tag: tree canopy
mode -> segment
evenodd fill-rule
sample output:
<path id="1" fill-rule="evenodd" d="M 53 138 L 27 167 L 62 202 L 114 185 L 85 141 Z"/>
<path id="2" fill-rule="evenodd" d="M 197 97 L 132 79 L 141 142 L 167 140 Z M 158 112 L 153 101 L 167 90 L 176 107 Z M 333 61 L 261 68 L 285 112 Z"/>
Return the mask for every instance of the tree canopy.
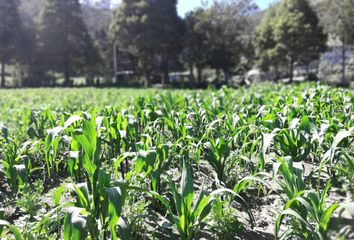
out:
<path id="1" fill-rule="evenodd" d="M 342 44 L 342 82 L 347 85 L 348 83 L 346 76 L 346 53 L 347 45 L 354 44 L 354 0 L 345 0 L 337 1 L 323 0 L 318 4 L 319 6 L 318 8 L 321 15 L 321 18 L 326 31 L 333 37 L 338 37 Z"/>
<path id="2" fill-rule="evenodd" d="M 96 51 L 91 38 L 83 21 L 80 4 L 78 0 L 44 0 L 41 6 L 41 10 L 39 18 L 39 37 L 42 59 L 47 68 L 53 70 L 62 71 L 64 74 L 66 84 L 70 84 L 70 78 L 72 73 L 75 68 L 82 68 L 85 63 L 90 64 L 92 61 L 92 56 L 96 56 L 96 54 L 92 54 L 92 51 Z"/>
<path id="3" fill-rule="evenodd" d="M 5 87 L 5 64 L 15 57 L 16 53 L 16 46 L 18 46 L 19 39 L 21 28 L 21 21 L 18 12 L 17 0 L 0 0 L 0 51 L 1 73 L 1 87 Z"/>
<path id="4" fill-rule="evenodd" d="M 239 1 L 223 2 L 219 3 L 215 2 L 213 6 L 206 11 L 206 17 L 209 21 L 206 30 L 208 38 L 207 37 L 207 42 L 209 53 L 208 65 L 217 70 L 223 70 L 226 83 L 228 80 L 228 76 L 233 69 L 237 68 L 240 63 L 242 56 L 248 55 L 250 58 L 249 49 L 252 49 L 250 36 L 252 35 L 251 23 L 249 16 L 253 13 L 256 8 L 252 0 L 237 0 Z"/>
<path id="5" fill-rule="evenodd" d="M 275 72 L 276 79 L 290 77 L 291 81 L 294 68 L 298 66 L 308 66 L 326 50 L 327 34 L 342 44 L 342 57 L 343 81 L 346 80 L 347 49 L 354 43 L 354 0 L 345 0 L 338 2 L 326 0 L 284 0 L 278 1 L 266 10 L 259 10 L 253 0 L 238 0 L 216 1 L 202 6 L 190 12 L 183 19 L 177 15 L 177 0 L 122 0 L 114 10 L 112 0 L 0 0 L 0 36 L 1 86 L 5 86 L 5 66 L 11 65 L 13 81 L 8 81 L 8 85 L 35 86 L 58 84 L 64 75 L 64 84 L 69 86 L 73 77 L 85 77 L 87 85 L 92 85 L 96 77 L 105 79 L 105 83 L 113 84 L 112 73 L 124 74 L 128 72 L 132 74 L 133 78 L 146 86 L 160 82 L 164 85 L 170 76 L 169 72 L 178 72 L 184 76 L 190 76 L 192 86 L 212 81 L 219 85 L 228 82 L 231 76 L 237 75 L 258 65 L 265 71 Z"/>
<path id="6" fill-rule="evenodd" d="M 113 42 L 117 43 L 120 50 L 132 56 L 136 59 L 140 70 L 145 77 L 145 86 L 149 85 L 149 80 L 154 68 L 161 68 L 166 73 L 173 59 L 175 59 L 181 50 L 181 44 L 183 33 L 183 24 L 181 20 L 178 16 L 176 6 L 177 0 L 158 0 L 154 1 L 140 0 L 124 0 L 120 6 L 115 12 L 110 31 L 111 38 Z"/>
<path id="7" fill-rule="evenodd" d="M 295 62 L 307 64 L 312 60 L 318 58 L 320 53 L 325 51 L 326 47 L 327 37 L 319 23 L 319 20 L 317 15 L 307 0 L 285 0 L 273 7 L 264 19 L 262 23 L 257 29 L 257 37 L 256 39 L 258 51 L 257 51 L 259 58 L 263 61 L 267 59 L 277 66 L 282 59 L 285 55 L 290 67 L 290 83 L 293 79 L 293 70 Z"/>

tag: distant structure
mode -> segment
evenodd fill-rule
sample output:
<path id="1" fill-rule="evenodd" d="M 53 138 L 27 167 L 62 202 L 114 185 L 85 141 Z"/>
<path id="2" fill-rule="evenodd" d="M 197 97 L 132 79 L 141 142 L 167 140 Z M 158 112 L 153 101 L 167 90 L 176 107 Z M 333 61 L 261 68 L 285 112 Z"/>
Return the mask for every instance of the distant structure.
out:
<path id="1" fill-rule="evenodd" d="M 341 42 L 336 37 L 330 36 L 328 43 L 329 50 L 322 55 L 320 60 L 319 71 L 319 75 L 318 73 L 319 78 L 325 81 L 334 82 L 341 78 L 338 76 L 341 75 L 343 70 L 343 47 Z M 345 55 L 346 77 L 351 81 L 354 77 L 354 55 L 353 46 L 347 45 L 345 48 Z"/>
<path id="2" fill-rule="evenodd" d="M 325 52 L 322 56 L 321 61 L 325 61 L 332 65 L 332 66 L 341 64 L 342 62 L 342 47 L 335 46 L 330 49 L 330 51 Z M 354 57 L 353 53 L 352 48 L 351 46 L 347 46 L 346 49 L 346 55 L 345 53 L 346 61 L 348 62 Z"/>

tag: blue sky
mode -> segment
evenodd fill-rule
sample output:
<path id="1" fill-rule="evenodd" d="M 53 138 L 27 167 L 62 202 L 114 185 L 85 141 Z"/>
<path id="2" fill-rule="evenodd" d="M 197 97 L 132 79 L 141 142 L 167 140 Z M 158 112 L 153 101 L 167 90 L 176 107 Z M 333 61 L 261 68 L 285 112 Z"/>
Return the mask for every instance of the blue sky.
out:
<path id="1" fill-rule="evenodd" d="M 202 0 L 179 0 L 178 7 L 178 9 L 179 15 L 184 16 L 186 12 L 190 11 L 197 7 L 203 5 L 201 4 Z M 261 9 L 268 7 L 268 5 L 274 0 L 255 0 L 255 1 Z M 213 1 L 208 1 L 211 2 Z"/>
<path id="2" fill-rule="evenodd" d="M 178 0 L 178 11 L 180 16 L 184 16 L 185 14 L 186 13 L 192 10 L 197 7 L 202 5 L 202 0 Z M 261 9 L 267 8 L 269 4 L 275 0 L 255 0 L 255 1 Z M 119 0 L 112 0 L 113 3 L 118 3 L 121 1 Z M 210 2 L 209 3 L 213 2 L 213 0 L 210 0 L 206 2 Z"/>

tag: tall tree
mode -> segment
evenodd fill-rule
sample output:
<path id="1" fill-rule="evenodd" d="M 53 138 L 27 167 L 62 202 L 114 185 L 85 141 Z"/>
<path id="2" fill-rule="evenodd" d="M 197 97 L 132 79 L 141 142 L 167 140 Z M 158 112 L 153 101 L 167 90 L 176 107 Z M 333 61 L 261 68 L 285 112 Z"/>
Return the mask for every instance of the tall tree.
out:
<path id="1" fill-rule="evenodd" d="M 279 6 L 280 8 L 277 12 L 277 19 L 274 32 L 276 42 L 284 47 L 289 63 L 290 69 L 290 82 L 293 82 L 293 71 L 295 62 L 309 63 L 311 60 L 318 59 L 320 53 L 325 51 L 326 47 L 327 37 L 324 33 L 323 29 L 319 24 L 319 20 L 316 13 L 312 8 L 307 0 L 284 0 Z"/>
<path id="2" fill-rule="evenodd" d="M 16 45 L 18 42 L 21 29 L 21 21 L 18 13 L 17 4 L 17 0 L 0 0 L 0 52 L 1 74 L 1 84 L 0 82 L 1 87 L 5 87 L 5 64 L 15 57 L 16 53 Z"/>
<path id="3" fill-rule="evenodd" d="M 70 78 L 75 71 L 76 70 L 82 68 L 87 61 L 88 52 L 92 50 L 92 41 L 83 20 L 79 0 L 42 0 L 41 9 L 39 20 L 39 35 L 40 47 L 42 50 L 43 65 L 45 63 L 48 69 L 58 71 L 63 71 L 66 85 L 70 84 Z"/>
<path id="4" fill-rule="evenodd" d="M 275 73 L 275 80 L 278 81 L 279 79 L 279 69 L 282 64 L 286 61 L 285 56 L 286 56 L 284 47 L 276 42 L 275 39 L 274 31 L 277 19 L 276 17 L 277 13 L 277 6 L 272 5 L 267 11 L 266 14 L 259 25 L 256 29 L 255 40 L 256 51 L 256 55 L 258 59 L 258 65 L 260 65 L 261 69 L 265 71 L 269 71 L 272 66 Z"/>
<path id="5" fill-rule="evenodd" d="M 42 68 L 38 61 L 41 58 L 38 54 L 38 43 L 37 39 L 38 33 L 37 25 L 36 21 L 39 14 L 40 6 L 40 0 L 21 0 L 19 7 L 19 14 L 21 18 L 22 24 L 22 29 L 20 37 L 18 49 L 19 51 L 19 61 L 20 65 L 18 69 L 19 69 L 22 74 L 22 79 L 21 84 L 26 86 L 35 87 L 41 86 L 45 81 L 44 71 L 42 71 Z"/>
<path id="6" fill-rule="evenodd" d="M 169 76 L 170 68 L 176 60 L 181 52 L 183 48 L 183 36 L 185 31 L 185 27 L 184 23 L 177 13 L 177 0 L 158 0 L 155 2 L 153 2 L 153 18 L 156 25 L 157 22 L 156 29 L 157 35 L 156 37 L 158 49 L 157 50 L 159 57 L 159 66 L 163 74 L 162 85 L 168 80 Z"/>
<path id="7" fill-rule="evenodd" d="M 204 67 L 206 67 L 208 59 L 207 34 L 206 30 L 209 22 L 206 16 L 206 12 L 202 7 L 196 10 L 187 14 L 185 19 L 186 31 L 184 38 L 184 47 L 183 56 L 187 63 L 191 74 L 191 78 L 194 79 L 193 71 L 195 67 L 197 70 L 197 81 L 199 85 L 202 80 L 202 71 Z"/>
<path id="8" fill-rule="evenodd" d="M 230 71 L 238 66 L 240 63 L 242 56 L 246 56 L 247 50 L 251 47 L 249 43 L 251 42 L 250 35 L 251 37 L 250 28 L 251 24 L 249 16 L 256 10 L 256 6 L 252 0 L 233 0 L 220 3 L 216 2 L 206 11 L 206 18 L 209 22 L 206 29 L 207 35 L 207 44 L 210 52 L 209 61 L 208 60 L 209 66 L 215 69 L 217 73 L 221 70 L 224 72 L 225 82 L 228 82 Z"/>
<path id="9" fill-rule="evenodd" d="M 119 7 L 115 12 L 110 30 L 110 34 L 112 41 L 118 44 L 119 50 L 132 56 L 138 60 L 139 68 L 145 77 L 144 83 L 146 87 L 149 85 L 149 80 L 153 70 L 158 70 L 162 71 L 167 79 L 170 63 L 177 55 L 181 49 L 180 45 L 183 31 L 183 25 L 181 19 L 178 17 L 176 8 L 177 0 L 157 0 L 153 1 L 143 0 L 123 0 Z"/>
<path id="10" fill-rule="evenodd" d="M 284 56 L 287 60 L 289 65 L 290 81 L 291 83 L 293 80 L 293 72 L 295 63 L 309 64 L 310 61 L 318 59 L 321 52 L 325 51 L 326 47 L 327 36 L 324 33 L 322 28 L 319 24 L 319 20 L 316 13 L 312 8 L 307 0 L 284 0 L 275 6 L 269 10 L 270 12 L 265 18 L 263 24 L 257 29 L 258 53 L 268 61 L 272 62 L 277 66 Z"/>
<path id="11" fill-rule="evenodd" d="M 328 0 L 324 0 L 319 2 L 318 7 L 325 30 L 331 35 L 339 38 L 342 45 L 342 81 L 344 85 L 348 85 L 349 83 L 346 77 L 346 51 L 349 44 L 354 44 L 354 0 L 344 0 L 338 1 Z"/>

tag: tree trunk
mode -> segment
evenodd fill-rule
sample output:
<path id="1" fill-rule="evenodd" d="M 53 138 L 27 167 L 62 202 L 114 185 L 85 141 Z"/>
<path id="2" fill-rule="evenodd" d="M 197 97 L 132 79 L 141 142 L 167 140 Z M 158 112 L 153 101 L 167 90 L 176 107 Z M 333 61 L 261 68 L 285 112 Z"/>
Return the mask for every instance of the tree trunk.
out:
<path id="1" fill-rule="evenodd" d="M 192 87 L 195 88 L 196 86 L 195 80 L 194 76 L 193 71 L 194 68 L 192 63 L 189 63 L 189 72 L 190 76 L 189 78 L 192 83 Z"/>
<path id="2" fill-rule="evenodd" d="M 148 88 L 149 84 L 150 74 L 146 72 L 145 74 L 144 81 L 144 88 Z"/>
<path id="3" fill-rule="evenodd" d="M 215 70 L 216 78 L 216 83 L 214 84 L 219 85 L 220 81 L 220 70 L 218 69 Z"/>
<path id="4" fill-rule="evenodd" d="M 293 58 L 291 58 L 290 63 L 290 78 L 289 83 L 293 83 L 293 74 L 294 66 L 294 62 Z"/>
<path id="5" fill-rule="evenodd" d="M 184 76 L 181 76 L 181 89 L 184 89 L 185 85 L 185 81 Z"/>
<path id="6" fill-rule="evenodd" d="M 342 83 L 343 85 L 347 85 L 348 83 L 347 84 L 346 73 L 346 47 L 344 42 L 343 40 L 342 49 Z"/>
<path id="7" fill-rule="evenodd" d="M 275 82 L 278 83 L 279 81 L 279 65 L 277 64 L 275 64 Z"/>
<path id="8" fill-rule="evenodd" d="M 224 74 L 224 82 L 227 86 L 229 82 L 229 72 L 225 69 L 223 70 Z"/>
<path id="9" fill-rule="evenodd" d="M 95 77 L 94 73 L 90 72 L 92 73 L 89 73 L 86 77 L 86 86 L 91 87 L 94 85 L 94 81 Z"/>
<path id="10" fill-rule="evenodd" d="M 3 59 L 1 62 L 1 88 L 4 88 L 5 86 L 5 62 Z"/>
<path id="11" fill-rule="evenodd" d="M 162 86 L 164 89 L 166 82 L 168 82 L 169 78 L 169 69 L 168 64 L 166 64 L 163 70 L 164 70 L 162 80 Z"/>
<path id="12" fill-rule="evenodd" d="M 201 67 L 197 67 L 197 85 L 200 85 L 202 82 L 202 68 Z"/>
<path id="13" fill-rule="evenodd" d="M 64 72 L 64 84 L 65 86 L 69 86 L 70 84 L 70 68 L 69 70 L 70 66 L 69 64 L 66 60 Z"/>

